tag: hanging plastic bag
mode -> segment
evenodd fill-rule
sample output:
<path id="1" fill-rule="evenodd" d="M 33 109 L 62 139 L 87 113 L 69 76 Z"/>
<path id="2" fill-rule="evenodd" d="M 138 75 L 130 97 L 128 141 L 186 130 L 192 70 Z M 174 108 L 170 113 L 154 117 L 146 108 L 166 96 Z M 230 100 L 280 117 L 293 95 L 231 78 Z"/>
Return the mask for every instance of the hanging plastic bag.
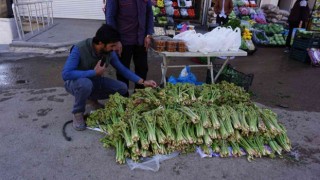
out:
<path id="1" fill-rule="evenodd" d="M 155 172 L 156 172 L 159 170 L 160 166 L 160 162 L 173 158 L 179 155 L 179 152 L 173 152 L 173 153 L 166 155 L 156 155 L 150 158 L 142 158 L 140 162 L 135 162 L 130 159 L 126 159 L 126 161 L 128 165 L 131 170 L 137 169 L 148 170 Z"/>

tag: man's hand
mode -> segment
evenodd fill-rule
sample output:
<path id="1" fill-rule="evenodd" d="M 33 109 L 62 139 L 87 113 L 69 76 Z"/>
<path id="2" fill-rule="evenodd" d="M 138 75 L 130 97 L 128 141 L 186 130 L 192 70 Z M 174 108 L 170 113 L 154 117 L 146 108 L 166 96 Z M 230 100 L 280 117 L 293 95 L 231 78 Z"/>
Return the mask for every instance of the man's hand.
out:
<path id="1" fill-rule="evenodd" d="M 117 43 L 116 51 L 119 56 L 120 57 L 121 57 L 122 51 L 122 45 L 120 41 Z"/>
<path id="2" fill-rule="evenodd" d="M 151 44 L 151 37 L 150 36 L 146 36 L 144 40 L 144 45 L 146 49 L 146 51 L 147 51 Z"/>
<path id="3" fill-rule="evenodd" d="M 94 69 L 96 73 L 97 76 L 102 76 L 106 69 L 106 64 L 103 64 L 101 67 L 101 60 L 99 60 Z"/>
<path id="4" fill-rule="evenodd" d="M 153 87 L 153 88 L 157 87 L 157 83 L 155 81 L 151 80 L 145 80 L 143 84 L 145 87 Z"/>
<path id="5" fill-rule="evenodd" d="M 303 21 L 300 21 L 299 24 L 299 26 L 297 27 L 301 28 L 303 23 Z"/>

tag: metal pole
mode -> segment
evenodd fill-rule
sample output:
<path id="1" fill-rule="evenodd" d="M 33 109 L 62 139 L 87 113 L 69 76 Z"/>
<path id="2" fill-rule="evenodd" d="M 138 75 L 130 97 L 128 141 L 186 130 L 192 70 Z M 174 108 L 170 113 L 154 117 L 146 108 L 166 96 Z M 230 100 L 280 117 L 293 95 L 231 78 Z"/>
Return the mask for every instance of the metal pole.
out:
<path id="1" fill-rule="evenodd" d="M 30 28 L 31 30 L 32 35 L 33 33 L 33 29 L 32 24 L 30 11 L 30 7 L 28 6 L 30 6 L 28 3 L 27 7 L 29 16 L 28 16 Z"/>
<path id="2" fill-rule="evenodd" d="M 41 3 L 41 12 L 42 16 L 41 14 L 42 24 L 43 28 L 45 28 L 44 15 L 43 7 L 43 3 Z"/>
<path id="3" fill-rule="evenodd" d="M 39 23 L 38 18 L 38 13 L 37 4 L 34 4 L 36 16 L 36 20 L 37 26 L 38 31 L 40 31 Z"/>
<path id="4" fill-rule="evenodd" d="M 19 28 L 18 19 L 19 17 L 16 11 L 17 11 L 16 8 L 15 4 L 11 5 L 13 6 L 13 10 L 16 26 L 18 31 L 19 39 L 21 40 L 22 39 L 21 28 Z"/>

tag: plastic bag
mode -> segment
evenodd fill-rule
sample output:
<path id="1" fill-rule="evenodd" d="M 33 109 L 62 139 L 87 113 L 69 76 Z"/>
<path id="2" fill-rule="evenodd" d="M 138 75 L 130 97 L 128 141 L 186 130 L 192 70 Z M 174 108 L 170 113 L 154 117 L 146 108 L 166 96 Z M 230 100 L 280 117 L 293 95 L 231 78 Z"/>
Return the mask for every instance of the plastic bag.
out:
<path id="1" fill-rule="evenodd" d="M 173 158 L 179 155 L 179 152 L 174 152 L 168 155 L 156 155 L 152 157 L 148 158 L 143 158 L 142 157 L 141 162 L 135 162 L 130 159 L 126 159 L 126 161 L 128 165 L 131 170 L 137 169 L 148 170 L 155 172 L 156 172 L 159 170 L 160 166 L 160 162 Z"/>
<path id="2" fill-rule="evenodd" d="M 167 6 L 165 7 L 166 13 L 167 15 L 172 16 L 173 16 L 174 12 L 174 8 L 171 6 Z"/>
<path id="3" fill-rule="evenodd" d="M 319 49 L 311 48 L 312 49 L 308 49 L 308 54 L 311 60 L 311 64 L 315 66 L 319 66 L 320 64 L 320 51 Z"/>
<path id="4" fill-rule="evenodd" d="M 190 68 L 189 66 L 185 66 L 187 67 L 183 68 L 178 78 L 176 78 L 172 76 L 169 77 L 168 82 L 173 84 L 180 83 L 189 83 L 197 85 L 200 85 L 204 83 L 200 82 L 197 82 L 196 76 L 192 73 L 191 72 Z"/>
<path id="5" fill-rule="evenodd" d="M 229 46 L 228 50 L 231 51 L 238 51 L 241 45 L 241 32 L 240 28 L 236 28 L 233 33 L 234 34 L 231 34 L 228 38 L 229 43 L 231 40 L 232 44 Z"/>

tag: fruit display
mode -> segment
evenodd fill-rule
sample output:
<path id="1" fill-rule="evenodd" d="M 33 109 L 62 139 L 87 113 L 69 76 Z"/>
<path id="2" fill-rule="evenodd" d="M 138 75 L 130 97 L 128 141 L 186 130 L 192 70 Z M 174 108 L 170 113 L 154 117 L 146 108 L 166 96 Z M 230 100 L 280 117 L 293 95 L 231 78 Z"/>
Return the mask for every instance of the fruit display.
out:
<path id="1" fill-rule="evenodd" d="M 156 3 L 158 7 L 161 7 L 159 8 L 164 7 L 164 0 L 157 0 L 157 3 Z"/>
<path id="2" fill-rule="evenodd" d="M 187 11 L 188 15 L 190 18 L 194 18 L 195 16 L 195 14 L 194 9 L 188 9 Z"/>
<path id="3" fill-rule="evenodd" d="M 245 40 L 251 40 L 252 36 L 252 34 L 249 29 L 245 28 L 243 31 L 242 36 L 244 39 Z"/>
<path id="4" fill-rule="evenodd" d="M 178 18 L 180 18 L 180 11 L 178 9 L 174 9 L 174 12 L 173 17 Z"/>
<path id="5" fill-rule="evenodd" d="M 160 16 L 162 17 L 157 17 L 157 22 L 161 25 L 166 25 L 167 23 L 167 17 L 165 16 Z"/>
<path id="6" fill-rule="evenodd" d="M 152 6 L 153 15 L 156 16 L 159 14 L 160 14 L 160 8 L 158 7 Z"/>

